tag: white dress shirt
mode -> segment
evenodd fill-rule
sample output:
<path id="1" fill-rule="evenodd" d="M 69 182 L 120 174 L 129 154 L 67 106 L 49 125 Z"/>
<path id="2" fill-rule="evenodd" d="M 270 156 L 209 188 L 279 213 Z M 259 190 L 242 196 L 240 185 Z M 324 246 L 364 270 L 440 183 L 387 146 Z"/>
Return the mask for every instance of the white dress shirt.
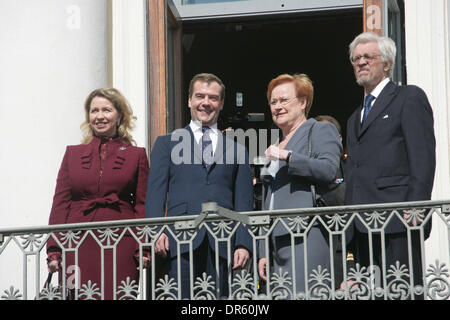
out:
<path id="1" fill-rule="evenodd" d="M 202 128 L 202 126 L 198 123 L 192 120 L 191 120 L 189 125 L 193 133 L 194 133 L 194 137 L 196 142 L 201 145 L 201 139 L 203 135 Z M 213 154 L 215 154 L 215 152 L 219 135 L 220 134 L 221 134 L 219 130 L 218 131 L 217 123 L 216 123 L 211 126 L 209 126 L 211 130 L 209 132 L 212 143 L 213 150 Z"/>

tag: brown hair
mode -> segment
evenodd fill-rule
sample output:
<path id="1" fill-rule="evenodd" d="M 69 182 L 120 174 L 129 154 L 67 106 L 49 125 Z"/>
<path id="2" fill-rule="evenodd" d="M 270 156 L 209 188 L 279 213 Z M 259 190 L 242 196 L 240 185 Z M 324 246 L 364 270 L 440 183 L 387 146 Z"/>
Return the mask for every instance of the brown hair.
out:
<path id="1" fill-rule="evenodd" d="M 189 87 L 189 98 L 192 98 L 193 90 L 194 86 L 197 81 L 206 82 L 208 85 L 213 82 L 217 82 L 220 86 L 221 87 L 220 100 L 224 100 L 225 98 L 225 86 L 220 78 L 213 74 L 209 73 L 202 73 L 195 75 L 190 82 Z"/>
<path id="2" fill-rule="evenodd" d="M 90 93 L 86 100 L 84 105 L 85 115 L 85 121 L 80 125 L 83 132 L 82 144 L 88 144 L 93 140 L 94 133 L 90 125 L 90 116 L 89 118 L 91 103 L 95 97 L 102 97 L 107 99 L 110 101 L 121 116 L 120 126 L 117 129 L 117 133 L 123 143 L 132 145 L 136 145 L 136 143 L 128 131 L 134 129 L 134 122 L 136 119 L 130 106 L 126 98 L 115 88 L 100 88 L 102 89 L 97 89 Z"/>
<path id="3" fill-rule="evenodd" d="M 267 99 L 270 104 L 271 95 L 274 88 L 282 84 L 291 82 L 294 84 L 297 98 L 306 97 L 306 102 L 305 115 L 307 118 L 312 105 L 314 93 L 314 90 L 312 82 L 309 77 L 305 74 L 292 74 L 294 75 L 286 74 L 282 74 L 277 77 L 271 80 L 268 85 L 267 94 Z"/>

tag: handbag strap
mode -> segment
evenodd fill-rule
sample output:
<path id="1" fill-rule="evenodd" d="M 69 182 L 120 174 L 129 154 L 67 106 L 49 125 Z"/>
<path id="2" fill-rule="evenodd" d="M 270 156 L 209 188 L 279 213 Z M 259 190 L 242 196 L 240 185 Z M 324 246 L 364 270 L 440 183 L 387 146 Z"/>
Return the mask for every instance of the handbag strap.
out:
<path id="1" fill-rule="evenodd" d="M 312 140 L 311 138 L 312 134 L 312 130 L 315 124 L 315 122 L 313 122 L 309 130 L 308 137 L 308 157 L 311 157 L 312 151 Z"/>
<path id="2" fill-rule="evenodd" d="M 309 130 L 308 137 L 308 157 L 311 158 L 312 152 L 312 140 L 311 138 L 312 134 L 312 130 L 316 122 L 313 122 Z M 317 207 L 316 194 L 316 189 L 314 184 L 311 184 L 310 188 L 314 207 Z"/>
<path id="3" fill-rule="evenodd" d="M 51 282 L 53 273 L 49 272 L 48 276 L 44 284 L 44 288 L 48 288 Z"/>

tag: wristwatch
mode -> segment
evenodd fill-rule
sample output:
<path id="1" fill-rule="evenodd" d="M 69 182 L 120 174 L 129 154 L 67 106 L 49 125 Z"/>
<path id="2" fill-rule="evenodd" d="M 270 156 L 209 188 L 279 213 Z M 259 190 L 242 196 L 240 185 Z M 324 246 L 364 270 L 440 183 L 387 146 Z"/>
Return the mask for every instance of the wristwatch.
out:
<path id="1" fill-rule="evenodd" d="M 290 150 L 289 150 L 287 155 L 286 158 L 286 162 L 289 163 L 292 155 L 292 151 Z"/>

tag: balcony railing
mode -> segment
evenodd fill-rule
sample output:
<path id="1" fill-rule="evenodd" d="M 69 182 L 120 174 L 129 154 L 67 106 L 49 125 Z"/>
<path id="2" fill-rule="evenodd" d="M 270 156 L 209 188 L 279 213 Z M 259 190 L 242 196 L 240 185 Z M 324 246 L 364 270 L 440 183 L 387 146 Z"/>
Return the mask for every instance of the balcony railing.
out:
<path id="1" fill-rule="evenodd" d="M 214 238 L 215 262 L 219 261 L 219 250 L 225 250 L 227 259 L 227 273 L 212 276 L 205 274 L 194 279 L 191 271 L 189 299 L 244 299 L 248 300 L 303 299 L 414 299 L 449 300 L 450 293 L 448 256 L 425 251 L 425 226 L 433 221 L 433 228 L 439 227 L 447 232 L 443 245 L 448 248 L 450 240 L 450 201 L 426 201 L 402 203 L 247 212 L 238 213 L 218 207 L 213 203 L 204 204 L 202 213 L 195 216 L 171 217 L 156 219 L 127 220 L 19 228 L 0 229 L 0 300 L 57 299 L 87 299 L 107 299 L 106 287 L 112 288 L 112 299 L 181 299 L 181 278 L 171 278 L 165 273 L 164 263 L 155 252 L 155 242 L 163 232 L 177 242 L 177 250 L 186 245 L 191 258 L 189 268 L 193 269 L 192 242 L 203 228 Z M 393 220 L 401 220 L 407 230 L 408 252 L 412 252 L 412 246 L 420 246 L 420 264 L 422 271 L 420 284 L 413 281 L 415 271 L 411 257 L 408 264 L 380 265 L 363 266 L 357 261 L 350 267 L 345 260 L 351 250 L 350 233 L 356 220 L 366 228 L 370 245 L 374 245 L 373 236 L 381 241 L 382 261 L 385 261 L 384 239 L 386 229 Z M 272 264 L 273 252 L 271 241 L 275 228 L 281 228 L 286 231 L 291 244 L 303 242 L 305 254 L 314 243 L 308 243 L 308 236 L 314 228 L 319 228 L 328 240 L 329 266 L 318 265 L 311 269 L 308 265 L 309 253 L 298 259 L 293 259 L 292 272 L 274 269 Z M 142 259 L 136 259 L 137 278 L 119 278 L 118 271 L 123 263 L 119 256 L 120 246 L 124 241 L 134 241 L 137 255 L 150 254 L 151 262 L 149 268 L 144 269 Z M 252 256 L 244 270 L 232 271 L 233 259 L 231 240 L 241 225 L 252 238 Z M 95 243 L 100 254 L 100 260 L 92 261 L 100 273 L 99 282 L 83 280 L 81 265 L 82 247 L 88 241 Z M 43 286 L 47 277 L 46 248 L 49 241 L 61 248 L 63 272 L 53 278 L 49 286 Z M 268 257 L 266 267 L 267 281 L 262 281 L 258 275 L 258 259 L 261 254 Z M 226 297 L 216 285 L 224 276 L 230 291 Z M 297 263 L 304 263 L 306 271 L 301 274 L 295 272 Z M 298 285 L 299 281 L 305 284 L 300 290 Z M 291 256 L 296 255 L 291 245 Z M 181 267 L 178 261 L 178 270 L 180 275 Z M 419 239 L 418 244 L 411 240 Z M 340 271 L 342 279 L 337 278 Z M 336 252 L 337 244 L 341 249 Z M 405 220 L 404 213 L 409 214 Z M 369 252 L 374 254 L 371 246 Z"/>

